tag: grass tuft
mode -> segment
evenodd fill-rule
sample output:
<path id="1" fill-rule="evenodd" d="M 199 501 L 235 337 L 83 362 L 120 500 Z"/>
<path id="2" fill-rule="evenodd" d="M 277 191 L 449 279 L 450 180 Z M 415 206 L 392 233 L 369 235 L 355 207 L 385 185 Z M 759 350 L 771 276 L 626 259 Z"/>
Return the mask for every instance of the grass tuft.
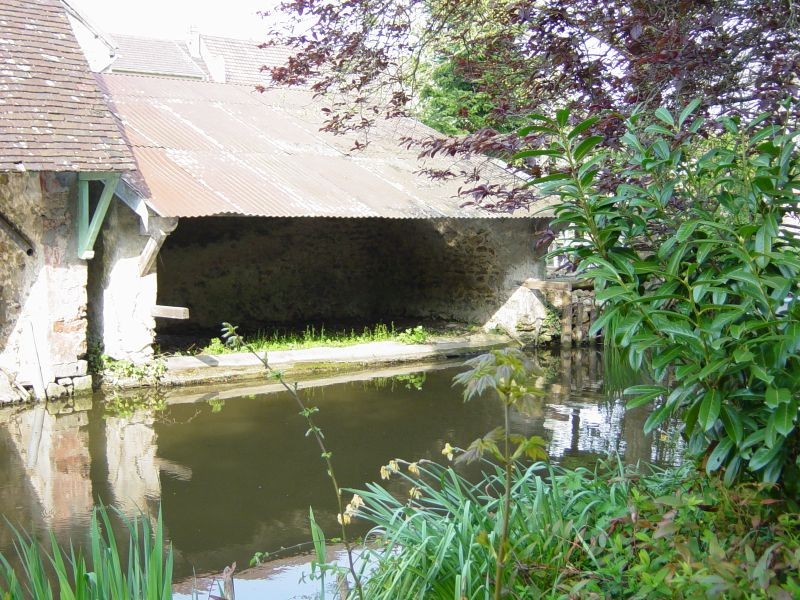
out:
<path id="1" fill-rule="evenodd" d="M 168 600 L 172 598 L 172 575 L 173 559 L 171 547 L 165 545 L 162 518 L 160 512 L 154 529 L 145 515 L 130 520 L 119 514 L 126 527 L 128 535 L 128 563 L 124 568 L 118 543 L 114 534 L 108 512 L 104 507 L 94 509 L 89 530 L 89 561 L 85 557 L 83 548 L 75 548 L 71 542 L 68 549 L 60 547 L 51 532 L 48 545 L 44 545 L 25 532 L 14 529 L 16 551 L 20 565 L 16 570 L 5 556 L 0 555 L 0 597 L 10 600 L 52 600 L 56 598 L 63 600 Z"/>
<path id="2" fill-rule="evenodd" d="M 268 351 L 301 349 L 320 346 L 341 347 L 358 344 L 382 341 L 396 341 L 409 344 L 427 343 L 432 333 L 420 325 L 412 328 L 396 329 L 394 323 L 386 324 L 380 323 L 372 327 L 365 327 L 359 332 L 354 329 L 344 330 L 328 330 L 324 327 L 307 326 L 303 332 L 274 331 L 269 333 L 261 331 L 251 338 L 245 337 L 245 344 L 257 352 Z M 237 351 L 224 343 L 221 338 L 213 338 L 210 343 L 198 352 L 202 354 L 224 354 Z"/>

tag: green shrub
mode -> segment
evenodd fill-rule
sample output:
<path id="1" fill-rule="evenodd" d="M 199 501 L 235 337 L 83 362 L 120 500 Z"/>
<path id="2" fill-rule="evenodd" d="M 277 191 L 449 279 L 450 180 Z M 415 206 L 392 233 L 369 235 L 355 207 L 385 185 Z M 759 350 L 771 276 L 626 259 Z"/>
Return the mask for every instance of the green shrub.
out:
<path id="1" fill-rule="evenodd" d="M 781 222 L 797 205 L 800 171 L 794 131 L 778 123 L 780 115 L 763 115 L 748 124 L 726 117 L 717 122 L 727 134 L 707 141 L 696 136 L 703 121 L 691 117 L 697 101 L 676 116 L 660 108 L 648 125 L 644 115 L 636 114 L 628 121 L 621 154 L 596 150 L 603 138 L 584 135 L 597 121 L 596 117 L 570 127 L 568 111 L 559 111 L 554 119 L 535 114 L 533 124 L 520 133 L 540 132 L 551 141 L 546 149 L 521 152 L 518 157 L 544 156 L 554 161 L 554 172 L 533 182 L 561 198 L 554 225 L 568 228 L 575 238 L 564 251 L 577 263 L 579 276 L 591 279 L 604 310 L 593 330 L 603 329 L 608 343 L 621 349 L 634 369 L 647 369 L 655 384 L 629 387 L 630 407 L 655 401 L 655 409 L 644 427 L 648 432 L 658 428 L 673 414 L 682 418 L 689 453 L 702 458 L 709 474 L 722 469 L 728 484 L 748 472 L 766 482 L 781 481 L 796 494 L 800 468 L 800 434 L 796 425 L 800 398 L 800 303 L 797 298 L 800 269 L 800 243 Z"/>
<path id="2" fill-rule="evenodd" d="M 691 464 L 666 470 L 626 467 L 612 460 L 600 463 L 593 472 L 584 468 L 569 470 L 538 463 L 528 467 L 517 463 L 513 476 L 509 548 L 514 563 L 505 576 L 506 598 L 793 598 L 800 592 L 800 532 L 798 515 L 786 513 L 757 486 L 740 486 L 732 490 L 696 471 Z M 482 599 L 490 595 L 496 557 L 493 549 L 501 533 L 496 515 L 501 509 L 505 473 L 496 467 L 479 482 L 470 482 L 454 470 L 429 461 L 410 463 L 396 461 L 390 472 L 408 489 L 406 498 L 400 498 L 376 483 L 357 493 L 365 500 L 357 515 L 375 525 L 364 557 L 376 567 L 365 583 L 364 595 L 372 600 L 415 598 L 450 600 L 454 598 Z"/>

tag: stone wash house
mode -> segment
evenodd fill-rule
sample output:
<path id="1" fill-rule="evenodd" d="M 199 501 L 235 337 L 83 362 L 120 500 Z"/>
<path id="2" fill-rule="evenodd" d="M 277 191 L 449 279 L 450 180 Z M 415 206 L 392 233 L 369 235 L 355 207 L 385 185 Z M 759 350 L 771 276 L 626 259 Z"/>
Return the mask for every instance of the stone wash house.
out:
<path id="1" fill-rule="evenodd" d="M 102 233 L 90 306 L 103 307 L 97 330 L 109 355 L 136 359 L 149 350 L 154 334 L 217 333 L 221 320 L 240 324 L 243 330 L 293 323 L 353 323 L 432 318 L 536 332 L 545 314 L 540 293 L 519 286 L 527 278 L 543 276 L 543 265 L 532 250 L 537 232 L 547 226 L 546 215 L 526 211 L 504 216 L 465 206 L 458 196 L 459 181 L 436 182 L 420 172 L 421 167 L 479 172 L 484 181 L 515 177 L 501 163 L 435 160 L 421 166 L 416 153 L 397 144 L 403 136 L 432 134 L 432 130 L 409 118 L 376 122 L 365 150 L 354 152 L 355 138 L 322 133 L 321 104 L 305 89 L 273 88 L 260 66 L 281 64 L 287 55 L 279 49 L 262 50 L 253 42 L 198 35 L 186 42 L 119 36 L 109 37 L 115 55 L 96 77 L 136 158 L 138 171 L 124 175 L 117 193 L 124 202 L 115 205 Z M 158 316 L 180 316 L 180 307 L 188 308 L 188 320 L 157 318 L 153 329 L 153 305 Z"/>
<path id="2" fill-rule="evenodd" d="M 87 339 L 98 341 L 113 358 L 141 361 L 151 356 L 157 336 L 214 333 L 222 320 L 239 323 L 245 332 L 272 325 L 307 323 L 369 323 L 433 318 L 467 322 L 534 336 L 547 315 L 541 294 L 520 284 L 544 276 L 544 266 L 533 250 L 537 233 L 547 226 L 546 213 L 494 214 L 461 205 L 458 180 L 432 181 L 420 168 L 478 173 L 477 183 L 515 177 L 498 162 L 439 159 L 420 165 L 415 152 L 397 144 L 401 137 L 433 133 L 411 118 L 377 122 L 365 150 L 353 151 L 355 138 L 321 133 L 321 105 L 306 89 L 274 89 L 259 67 L 280 64 L 286 56 L 280 49 L 262 50 L 253 42 L 199 35 L 186 42 L 102 34 L 64 2 L 85 58 L 80 56 L 58 0 L 3 2 L 0 43 L 4 66 L 0 82 L 6 88 L 35 80 L 36 94 L 4 95 L 4 101 L 22 106 L 34 97 L 45 110 L 26 112 L 10 130 L 1 129 L 3 183 L 0 193 L 0 256 L 3 290 L 0 299 L 0 368 L 13 386 L 38 387 L 85 375 Z M 34 19 L 43 28 L 39 47 L 6 41 L 19 19 Z M 40 58 L 23 63 L 14 53 L 30 51 Z"/>
<path id="3" fill-rule="evenodd" d="M 59 0 L 4 0 L 0 5 L 0 204 L 0 401 L 15 397 L 25 388 L 34 388 L 38 396 L 63 394 L 68 388 L 91 387 L 85 358 L 87 334 L 87 267 L 105 208 L 110 201 L 120 173 L 134 169 L 134 160 L 104 102 Z"/>

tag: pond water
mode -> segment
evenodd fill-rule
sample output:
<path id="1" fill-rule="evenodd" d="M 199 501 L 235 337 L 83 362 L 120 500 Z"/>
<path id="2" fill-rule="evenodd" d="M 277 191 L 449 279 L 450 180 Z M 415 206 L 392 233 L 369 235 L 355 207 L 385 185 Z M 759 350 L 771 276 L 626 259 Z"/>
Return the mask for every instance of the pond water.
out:
<path id="1" fill-rule="evenodd" d="M 0 512 L 12 523 L 41 532 L 50 527 L 59 541 L 83 539 L 93 504 L 99 500 L 132 516 L 142 511 L 154 517 L 161 506 L 166 533 L 175 550 L 175 580 L 220 570 L 235 560 L 241 569 L 255 553 L 296 547 L 309 541 L 308 506 L 329 535 L 336 535 L 336 521 L 330 486 L 315 443 L 304 436 L 306 428 L 293 399 L 274 384 L 252 384 L 171 391 L 167 395 L 137 394 L 98 396 L 79 405 L 53 404 L 26 409 L 6 409 L 0 416 Z M 441 449 L 446 442 L 464 447 L 502 422 L 502 408 L 491 396 L 463 404 L 460 389 L 452 386 L 452 377 L 464 367 L 442 364 L 311 381 L 299 386 L 306 401 L 320 408 L 317 420 L 332 451 L 341 486 L 357 488 L 379 479 L 379 468 L 393 458 L 442 460 Z M 531 400 L 512 416 L 514 430 L 546 437 L 550 459 L 565 466 L 590 465 L 609 452 L 621 452 L 627 461 L 674 462 L 680 452 L 670 431 L 647 437 L 641 432 L 647 410 L 624 411 L 620 396 L 605 391 L 603 353 L 590 348 L 563 354 L 538 354 L 535 359 L 542 371 L 537 383 L 547 394 Z M 0 527 L 0 552 L 13 553 L 9 529 Z"/>

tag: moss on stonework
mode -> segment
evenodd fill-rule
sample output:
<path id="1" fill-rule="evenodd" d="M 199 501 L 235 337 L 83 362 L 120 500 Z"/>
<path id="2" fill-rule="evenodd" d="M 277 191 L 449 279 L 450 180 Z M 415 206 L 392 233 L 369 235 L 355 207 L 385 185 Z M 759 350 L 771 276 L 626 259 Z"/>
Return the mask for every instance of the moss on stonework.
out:
<path id="1" fill-rule="evenodd" d="M 516 328 L 519 339 L 529 346 L 546 346 L 560 339 L 561 331 L 561 317 L 558 310 L 549 303 L 544 303 L 544 315 L 542 318 L 530 320 L 520 320 L 517 324 Z"/>

